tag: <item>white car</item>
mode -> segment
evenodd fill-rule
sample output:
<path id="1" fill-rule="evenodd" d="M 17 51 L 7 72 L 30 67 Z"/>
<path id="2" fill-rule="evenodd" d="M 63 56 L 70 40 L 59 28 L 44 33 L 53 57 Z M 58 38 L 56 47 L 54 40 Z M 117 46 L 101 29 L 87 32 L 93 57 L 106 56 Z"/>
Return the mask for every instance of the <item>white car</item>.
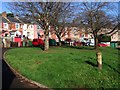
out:
<path id="1" fill-rule="evenodd" d="M 88 46 L 94 46 L 94 39 L 91 39 L 87 41 L 86 44 Z"/>

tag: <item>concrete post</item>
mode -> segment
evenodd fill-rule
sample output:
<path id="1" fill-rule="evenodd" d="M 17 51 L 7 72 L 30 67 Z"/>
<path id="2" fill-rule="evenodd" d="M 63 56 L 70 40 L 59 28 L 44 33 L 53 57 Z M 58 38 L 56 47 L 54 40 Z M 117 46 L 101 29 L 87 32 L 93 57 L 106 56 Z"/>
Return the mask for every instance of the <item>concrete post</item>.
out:
<path id="1" fill-rule="evenodd" d="M 3 41 L 4 44 L 4 48 L 6 48 L 6 41 L 5 37 Z"/>
<path id="2" fill-rule="evenodd" d="M 10 48 L 10 40 L 8 38 L 6 41 L 6 47 L 9 48 Z"/>
<path id="3" fill-rule="evenodd" d="M 97 64 L 99 69 L 101 70 L 102 68 L 102 53 L 101 52 L 97 52 L 96 54 L 97 58 Z"/>

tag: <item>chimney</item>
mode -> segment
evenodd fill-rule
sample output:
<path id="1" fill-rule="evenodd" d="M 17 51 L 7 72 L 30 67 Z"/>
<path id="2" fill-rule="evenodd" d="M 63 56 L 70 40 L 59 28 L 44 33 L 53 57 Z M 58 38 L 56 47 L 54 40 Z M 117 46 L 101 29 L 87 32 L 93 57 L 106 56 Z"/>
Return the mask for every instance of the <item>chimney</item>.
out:
<path id="1" fill-rule="evenodd" d="M 6 12 L 2 12 L 2 17 L 6 17 L 7 16 Z"/>

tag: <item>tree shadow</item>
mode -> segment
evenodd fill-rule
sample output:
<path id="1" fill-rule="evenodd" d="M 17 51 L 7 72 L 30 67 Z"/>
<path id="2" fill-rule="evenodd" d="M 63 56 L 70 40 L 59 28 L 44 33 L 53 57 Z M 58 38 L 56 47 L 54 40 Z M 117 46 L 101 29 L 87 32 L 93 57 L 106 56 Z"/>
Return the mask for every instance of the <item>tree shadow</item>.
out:
<path id="1" fill-rule="evenodd" d="M 119 74 L 120 74 L 120 72 L 114 68 L 110 65 L 106 63 L 102 63 L 108 66 L 110 68 L 115 71 Z M 118 68 L 120 67 L 119 65 Z"/>
<path id="2" fill-rule="evenodd" d="M 2 60 L 2 89 L 6 89 L 10 88 L 11 85 L 13 81 L 16 76 L 15 75 L 10 69 L 4 60 Z"/>
<path id="3" fill-rule="evenodd" d="M 94 62 L 88 61 L 86 61 L 84 62 L 94 67 L 97 67 L 97 64 L 92 63 Z"/>
<path id="4" fill-rule="evenodd" d="M 6 89 L 6 90 L 9 89 L 13 81 L 16 76 L 11 70 L 4 60 L 3 61 L 3 56 L 4 52 L 5 52 L 11 48 L 2 48 L 2 54 L 1 52 L 2 56 L 1 58 L 2 68 L 2 88 L 3 90 Z"/>
<path id="5" fill-rule="evenodd" d="M 2 53 L 1 51 L 2 55 L 2 58 L 0 58 L 1 64 L 2 62 L 2 76 L 1 75 L 0 77 L 2 77 L 2 86 L 2 90 L 6 90 L 19 89 L 19 88 L 25 90 L 23 89 L 32 88 L 38 89 L 36 88 L 40 89 L 37 87 L 39 86 L 33 85 L 27 81 L 22 82 L 24 81 L 20 82 L 22 81 L 18 78 L 20 77 L 16 77 L 18 76 L 14 74 L 16 73 L 13 72 L 5 61 L 3 57 L 4 52 L 5 52 L 9 49 L 11 48 L 2 48 Z"/>
<path id="6" fill-rule="evenodd" d="M 88 46 L 90 47 L 86 46 L 63 46 L 63 48 L 70 48 L 79 49 L 83 50 L 81 49 L 86 50 L 95 50 L 94 47 Z"/>

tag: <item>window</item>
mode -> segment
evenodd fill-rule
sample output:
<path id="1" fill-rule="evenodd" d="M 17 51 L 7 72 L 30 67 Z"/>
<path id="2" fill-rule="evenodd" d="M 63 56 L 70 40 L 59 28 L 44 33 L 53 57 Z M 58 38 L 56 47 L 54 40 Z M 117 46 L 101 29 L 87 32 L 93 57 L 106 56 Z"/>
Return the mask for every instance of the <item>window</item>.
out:
<path id="1" fill-rule="evenodd" d="M 77 34 L 74 34 L 74 36 L 77 36 Z"/>
<path id="2" fill-rule="evenodd" d="M 85 34 L 85 37 L 88 37 L 88 34 Z"/>
<path id="3" fill-rule="evenodd" d="M 40 34 L 41 33 L 37 32 L 37 35 L 40 36 Z"/>
<path id="4" fill-rule="evenodd" d="M 14 35 L 16 33 L 14 32 L 10 32 L 10 35 Z"/>
<path id="5" fill-rule="evenodd" d="M 23 28 L 23 25 L 21 25 L 21 28 Z"/>
<path id="6" fill-rule="evenodd" d="M 4 26 L 6 27 L 7 25 L 5 22 Z"/>
<path id="7" fill-rule="evenodd" d="M 30 36 L 30 32 L 27 32 L 27 36 Z"/>
<path id="8" fill-rule="evenodd" d="M 84 37 L 84 34 L 82 34 L 82 37 Z"/>
<path id="9" fill-rule="evenodd" d="M 41 29 L 42 28 L 38 25 L 37 24 L 37 29 Z"/>
<path id="10" fill-rule="evenodd" d="M 32 24 L 31 27 L 32 29 Z"/>
<path id="11" fill-rule="evenodd" d="M 67 33 L 66 35 L 65 33 L 65 37 L 68 37 Z"/>
<path id="12" fill-rule="evenodd" d="M 19 24 L 17 22 L 15 26 L 18 30 L 19 27 Z"/>
<path id="13" fill-rule="evenodd" d="M 8 24 L 6 23 L 4 23 L 4 28 L 8 28 Z"/>

